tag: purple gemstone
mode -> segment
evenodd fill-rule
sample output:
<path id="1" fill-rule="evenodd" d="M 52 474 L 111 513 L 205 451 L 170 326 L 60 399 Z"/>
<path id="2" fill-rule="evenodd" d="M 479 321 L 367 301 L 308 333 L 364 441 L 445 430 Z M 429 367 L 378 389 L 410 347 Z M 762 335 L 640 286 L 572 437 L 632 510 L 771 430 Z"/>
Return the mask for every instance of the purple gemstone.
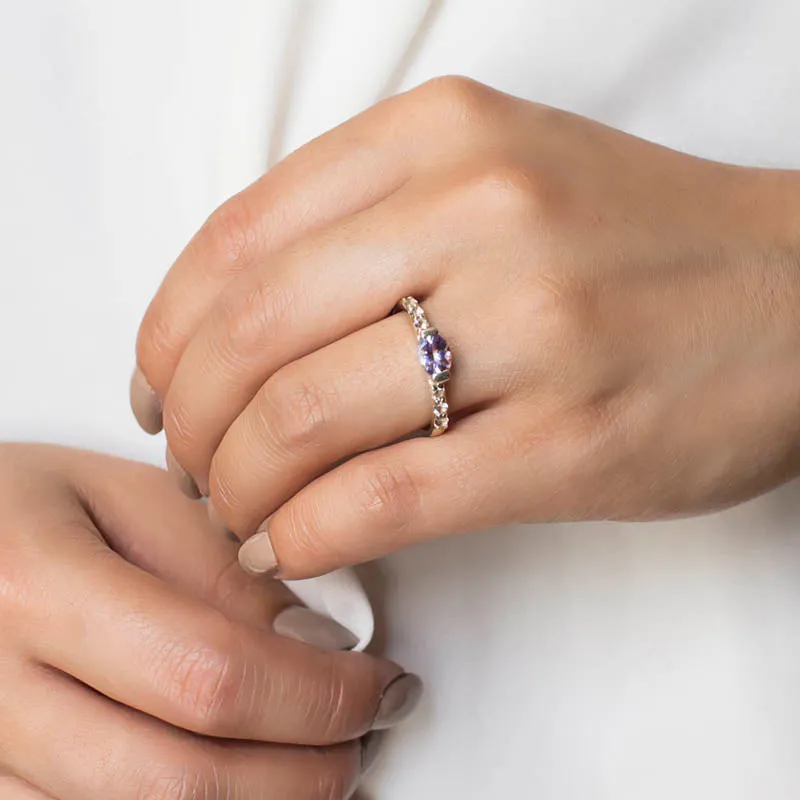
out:
<path id="1" fill-rule="evenodd" d="M 419 359 L 426 372 L 433 377 L 451 369 L 452 357 L 451 351 L 445 339 L 438 333 L 425 335 L 421 340 L 418 347 Z"/>

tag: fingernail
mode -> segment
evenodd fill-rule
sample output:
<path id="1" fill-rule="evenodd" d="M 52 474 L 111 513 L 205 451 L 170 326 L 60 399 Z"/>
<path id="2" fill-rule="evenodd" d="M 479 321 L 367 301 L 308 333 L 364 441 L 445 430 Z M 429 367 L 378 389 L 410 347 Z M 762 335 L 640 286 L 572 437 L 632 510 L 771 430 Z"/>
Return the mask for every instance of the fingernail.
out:
<path id="1" fill-rule="evenodd" d="M 379 755 L 382 745 L 384 737 L 383 733 L 379 731 L 373 731 L 362 737 L 361 741 L 362 749 L 361 770 L 362 774 L 367 773 L 375 763 Z"/>
<path id="2" fill-rule="evenodd" d="M 372 726 L 372 730 L 384 730 L 395 726 L 409 717 L 419 704 L 423 691 L 423 685 L 421 680 L 417 675 L 410 673 L 404 673 L 394 680 L 385 690 L 380 703 L 378 711 Z"/>
<path id="3" fill-rule="evenodd" d="M 173 476 L 178 486 L 183 493 L 191 499 L 199 499 L 202 495 L 196 483 L 192 477 L 176 460 L 169 447 L 166 448 L 166 464 L 169 474 Z"/>
<path id="4" fill-rule="evenodd" d="M 281 612 L 274 620 L 273 627 L 276 633 L 312 646 L 320 650 L 332 652 L 352 649 L 360 640 L 349 630 L 336 621 L 302 606 L 292 606 Z"/>
<path id="5" fill-rule="evenodd" d="M 147 433 L 154 435 L 160 432 L 163 428 L 162 405 L 160 400 L 139 367 L 137 366 L 131 379 L 130 388 L 130 402 L 133 413 L 140 427 Z"/>
<path id="6" fill-rule="evenodd" d="M 245 542 L 241 547 L 238 554 L 240 564 L 245 571 L 254 574 L 275 574 L 278 569 L 277 560 L 270 539 L 267 523 L 264 523 L 259 531 Z"/>

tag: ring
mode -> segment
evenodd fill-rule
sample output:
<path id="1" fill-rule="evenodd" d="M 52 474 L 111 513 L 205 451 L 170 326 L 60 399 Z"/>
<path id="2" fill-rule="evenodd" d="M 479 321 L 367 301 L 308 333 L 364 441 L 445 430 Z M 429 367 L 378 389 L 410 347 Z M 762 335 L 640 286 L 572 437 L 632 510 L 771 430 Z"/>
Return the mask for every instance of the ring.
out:
<path id="1" fill-rule="evenodd" d="M 414 297 L 409 296 L 401 299 L 398 305 L 398 311 L 401 307 L 408 315 L 412 322 L 417 336 L 418 345 L 417 349 L 419 361 L 427 375 L 431 389 L 433 404 L 433 419 L 428 434 L 433 437 L 443 434 L 449 427 L 448 405 L 446 395 L 445 385 L 450 378 L 452 362 L 452 355 L 450 347 L 435 327 L 431 326 L 420 304 Z"/>

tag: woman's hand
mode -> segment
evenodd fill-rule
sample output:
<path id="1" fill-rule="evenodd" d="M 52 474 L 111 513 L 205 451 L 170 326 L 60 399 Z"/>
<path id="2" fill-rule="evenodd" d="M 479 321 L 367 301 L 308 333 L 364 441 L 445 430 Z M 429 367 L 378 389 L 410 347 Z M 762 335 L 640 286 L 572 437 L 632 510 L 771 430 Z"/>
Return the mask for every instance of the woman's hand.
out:
<path id="1" fill-rule="evenodd" d="M 242 548 L 242 563 L 255 571 L 278 567 L 285 577 L 302 577 L 376 557 L 432 537 L 514 521 L 651 518 L 708 511 L 742 501 L 786 480 L 798 471 L 800 431 L 800 194 L 793 173 L 731 167 L 674 152 L 573 115 L 512 98 L 466 80 L 448 77 L 386 101 L 301 149 L 213 214 L 168 273 L 141 326 L 132 402 L 144 427 L 157 432 L 163 420 L 173 457 L 210 498 L 217 516 L 243 539 L 261 531 Z M 400 297 L 414 295 L 453 348 L 452 379 L 448 385 L 452 429 L 436 439 L 406 438 L 431 420 L 431 394 L 406 314 L 389 315 Z"/>
<path id="2" fill-rule="evenodd" d="M 200 797 L 214 800 L 325 799 L 349 797 L 362 768 L 362 734 L 395 723 L 409 711 L 419 690 L 419 681 L 394 665 L 359 653 L 320 651 L 278 634 L 272 628 L 334 648 L 353 646 L 346 631 L 331 621 L 313 620 L 281 584 L 250 579 L 236 564 L 237 544 L 210 528 L 203 507 L 178 493 L 165 473 L 149 466 L 53 447 L 2 444 L 0 454 L 0 792 L 4 800 L 187 800 Z"/>

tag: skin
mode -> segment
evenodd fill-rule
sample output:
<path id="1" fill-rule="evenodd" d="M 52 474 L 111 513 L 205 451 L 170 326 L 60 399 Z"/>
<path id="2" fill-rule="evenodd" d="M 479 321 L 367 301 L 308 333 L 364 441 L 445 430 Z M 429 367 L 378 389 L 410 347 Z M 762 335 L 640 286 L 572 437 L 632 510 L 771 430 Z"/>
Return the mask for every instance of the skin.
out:
<path id="1" fill-rule="evenodd" d="M 210 499 L 215 517 L 244 540 L 258 530 L 259 570 L 276 562 L 285 577 L 302 578 L 373 558 L 430 538 L 507 523 L 597 519 L 644 520 L 713 511 L 744 501 L 797 475 L 800 463 L 800 181 L 796 173 L 729 166 L 678 153 L 577 116 L 505 95 L 465 79 L 445 77 L 382 103 L 302 148 L 213 213 L 172 267 L 144 317 L 138 340 L 139 387 L 133 400 L 152 429 L 163 423 L 174 459 Z M 435 440 L 407 436 L 430 421 L 431 399 L 408 318 L 391 310 L 405 295 L 414 295 L 453 348 L 454 364 L 448 390 L 452 427 Z"/>
<path id="2" fill-rule="evenodd" d="M 378 720 L 402 671 L 397 665 L 359 653 L 319 651 L 272 631 L 275 617 L 298 602 L 281 583 L 253 580 L 237 567 L 236 544 L 210 528 L 203 506 L 182 496 L 161 469 L 93 454 L 46 446 L 0 445 L 0 795 L 6 800 L 216 800 L 282 800 L 287 797 L 326 800 L 351 796 L 362 768 L 362 737 Z"/>

